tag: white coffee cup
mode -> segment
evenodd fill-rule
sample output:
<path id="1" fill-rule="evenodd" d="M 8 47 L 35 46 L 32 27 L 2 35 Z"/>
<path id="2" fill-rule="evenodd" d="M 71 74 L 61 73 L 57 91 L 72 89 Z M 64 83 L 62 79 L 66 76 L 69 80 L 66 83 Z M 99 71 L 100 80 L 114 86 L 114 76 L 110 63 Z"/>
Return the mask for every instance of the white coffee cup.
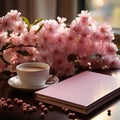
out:
<path id="1" fill-rule="evenodd" d="M 18 77 L 22 84 L 29 87 L 32 86 L 40 86 L 44 85 L 49 76 L 50 66 L 50 65 L 45 63 L 39 62 L 29 62 L 27 63 L 23 63 L 16 66 L 16 70 Z"/>

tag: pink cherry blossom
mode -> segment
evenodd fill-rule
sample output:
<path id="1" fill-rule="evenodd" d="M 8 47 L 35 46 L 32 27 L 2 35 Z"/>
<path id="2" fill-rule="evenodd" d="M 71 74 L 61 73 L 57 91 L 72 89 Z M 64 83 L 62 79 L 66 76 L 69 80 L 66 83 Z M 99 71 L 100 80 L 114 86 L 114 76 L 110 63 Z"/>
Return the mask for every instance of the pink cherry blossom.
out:
<path id="1" fill-rule="evenodd" d="M 10 21 L 8 16 L 6 16 L 2 18 L 1 29 L 6 30 L 4 31 L 11 30 L 12 30 L 12 24 L 13 26 L 12 21 Z"/>
<path id="2" fill-rule="evenodd" d="M 19 36 L 17 36 L 14 34 L 13 33 L 9 39 L 9 41 L 10 41 L 12 45 L 16 46 L 20 46 L 18 45 L 22 44 Z"/>
<path id="3" fill-rule="evenodd" d="M 76 70 L 83 69 L 81 68 L 93 69 L 100 68 L 98 69 L 113 68 L 120 68 L 120 61 L 119 57 L 117 53 L 118 49 L 115 43 L 113 43 L 114 38 L 114 34 L 111 26 L 105 23 L 103 24 L 99 24 L 93 20 L 89 12 L 87 11 L 83 11 L 74 19 L 72 21 L 69 26 L 65 23 L 67 19 L 62 17 L 57 17 L 57 19 L 42 20 L 36 24 L 28 24 L 21 18 L 21 13 L 16 10 L 12 10 L 0 18 L 0 72 L 7 70 L 10 70 L 11 72 L 15 72 L 15 68 L 18 64 L 26 62 L 37 61 L 48 63 L 51 67 L 51 71 L 54 71 L 54 73 L 60 72 L 60 76 L 70 76 L 76 74 Z M 71 59 L 69 60 L 70 55 L 73 55 Z M 76 62 L 78 66 L 75 67 Z"/>
<path id="4" fill-rule="evenodd" d="M 15 22 L 15 26 L 13 27 L 14 35 L 15 33 L 19 34 L 27 31 L 27 25 L 22 21 L 17 21 L 19 22 Z"/>
<path id="5" fill-rule="evenodd" d="M 87 24 L 91 23 L 91 18 L 90 13 L 87 12 L 89 11 L 82 11 L 81 14 L 78 15 L 79 19 L 80 19 L 80 23 L 83 25 L 89 25 Z"/>
<path id="6" fill-rule="evenodd" d="M 10 21 L 15 22 L 20 20 L 21 18 L 20 17 L 21 13 L 16 10 L 10 10 L 10 12 L 8 12 L 6 16 L 8 16 L 10 20 Z"/>

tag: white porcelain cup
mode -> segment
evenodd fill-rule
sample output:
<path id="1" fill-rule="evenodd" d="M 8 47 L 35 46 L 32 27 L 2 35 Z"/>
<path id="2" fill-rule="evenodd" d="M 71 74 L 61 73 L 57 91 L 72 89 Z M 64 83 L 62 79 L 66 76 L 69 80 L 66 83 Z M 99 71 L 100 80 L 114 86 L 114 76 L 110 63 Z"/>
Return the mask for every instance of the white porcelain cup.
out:
<path id="1" fill-rule="evenodd" d="M 29 62 L 27 63 L 23 63 L 16 66 L 16 70 L 18 77 L 22 84 L 29 87 L 32 86 L 40 86 L 44 85 L 49 76 L 50 66 L 50 65 L 45 63 L 39 62 Z"/>

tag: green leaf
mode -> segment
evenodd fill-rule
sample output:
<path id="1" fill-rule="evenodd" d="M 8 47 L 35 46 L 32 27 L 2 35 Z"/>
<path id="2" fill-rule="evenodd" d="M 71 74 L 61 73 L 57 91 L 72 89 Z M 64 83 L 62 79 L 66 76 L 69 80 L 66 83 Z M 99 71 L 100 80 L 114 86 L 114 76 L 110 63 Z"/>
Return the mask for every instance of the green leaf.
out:
<path id="1" fill-rule="evenodd" d="M 44 24 L 42 24 L 35 32 L 36 35 L 42 28 Z"/>
<path id="2" fill-rule="evenodd" d="M 43 20 L 43 18 L 38 18 L 40 19 L 35 20 L 32 25 L 35 25 Z"/>
<path id="3" fill-rule="evenodd" d="M 30 54 L 25 50 L 20 50 L 16 51 L 16 52 L 24 56 L 30 56 Z"/>
<path id="4" fill-rule="evenodd" d="M 117 48 L 120 49 L 120 45 L 117 45 Z"/>
<path id="5" fill-rule="evenodd" d="M 24 16 L 22 16 L 23 21 L 29 26 L 30 26 L 30 23 L 28 19 Z"/>

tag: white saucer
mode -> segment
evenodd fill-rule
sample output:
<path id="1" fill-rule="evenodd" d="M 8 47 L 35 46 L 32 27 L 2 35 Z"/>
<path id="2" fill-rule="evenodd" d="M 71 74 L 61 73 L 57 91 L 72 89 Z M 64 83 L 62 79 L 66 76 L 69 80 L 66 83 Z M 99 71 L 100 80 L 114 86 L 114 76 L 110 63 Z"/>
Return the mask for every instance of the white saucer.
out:
<path id="1" fill-rule="evenodd" d="M 54 82 L 55 83 L 49 84 L 48 85 L 46 81 L 46 84 L 45 84 L 41 86 L 33 86 L 29 87 L 22 84 L 19 79 L 18 76 L 13 76 L 15 77 L 12 77 L 8 80 L 8 84 L 13 87 L 17 89 L 26 90 L 36 90 L 40 89 L 51 86 L 52 85 L 59 82 L 59 78 L 57 76 L 53 78 Z M 51 74 L 50 77 L 52 76 Z"/>

